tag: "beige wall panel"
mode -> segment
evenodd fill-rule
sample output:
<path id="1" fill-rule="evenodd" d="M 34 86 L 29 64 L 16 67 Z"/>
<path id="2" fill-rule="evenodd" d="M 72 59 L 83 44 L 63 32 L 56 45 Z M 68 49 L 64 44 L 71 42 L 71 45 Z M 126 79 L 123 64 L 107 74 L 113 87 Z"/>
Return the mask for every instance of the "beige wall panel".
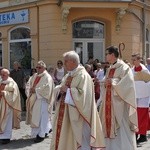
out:
<path id="1" fill-rule="evenodd" d="M 72 41 L 72 37 L 71 39 L 69 35 L 63 36 L 65 35 L 59 35 L 61 36 L 57 35 L 44 35 L 40 37 L 40 42 L 43 43 L 56 42 L 71 42 Z"/>
<path id="2" fill-rule="evenodd" d="M 141 36 L 141 33 L 136 31 L 138 30 L 137 29 L 131 28 L 123 28 L 122 30 L 122 27 L 120 33 L 118 33 L 118 35 L 122 34 L 123 35 L 130 36 L 134 35 Z"/>
<path id="3" fill-rule="evenodd" d="M 53 27 L 41 28 L 40 30 L 40 34 L 41 36 L 46 35 L 60 35 L 60 34 L 66 37 L 67 37 L 67 36 L 69 32 L 69 26 L 68 29 L 67 34 L 63 34 L 61 26 L 59 27 Z M 72 27 L 71 28 L 72 30 Z"/>
<path id="4" fill-rule="evenodd" d="M 29 10 L 30 12 L 30 20 L 29 18 L 31 30 L 31 34 L 37 34 L 37 29 L 38 21 L 37 10 L 38 12 L 37 7 L 34 7 Z"/>
<path id="5" fill-rule="evenodd" d="M 46 15 L 41 15 L 39 16 L 40 18 L 41 23 L 42 22 L 46 20 L 59 20 L 61 18 L 60 15 L 56 14 L 58 15 L 52 14 L 44 14 Z M 54 17 L 58 16 L 57 17 L 57 18 Z"/>
<path id="6" fill-rule="evenodd" d="M 45 28 L 49 28 L 49 30 L 54 30 L 56 28 L 60 28 L 61 30 L 61 21 L 59 20 L 48 20 L 44 21 L 39 24 L 40 28 L 41 29 Z"/>
<path id="7" fill-rule="evenodd" d="M 53 50 L 69 50 L 70 49 L 72 44 L 70 40 L 69 42 L 67 41 L 58 41 L 60 42 L 56 41 L 52 41 L 54 42 L 48 42 L 46 43 L 47 42 L 43 43 L 40 44 L 40 49 L 41 53 L 42 53 L 46 52 L 43 50 L 48 50 L 46 49 Z M 43 44 L 45 44 L 46 45 L 44 49 L 44 47 Z"/>
<path id="8" fill-rule="evenodd" d="M 50 5 L 44 5 L 40 6 L 40 15 L 45 14 L 50 14 L 48 15 L 55 13 L 55 14 L 59 14 L 60 12 L 60 7 L 57 7 L 59 6 L 52 4 L 48 4 Z"/>
<path id="9" fill-rule="evenodd" d="M 37 51 L 39 51 L 39 47 L 37 46 L 39 46 L 38 42 L 39 44 L 38 38 L 38 34 L 39 36 L 38 31 L 38 7 L 34 7 L 30 8 L 30 21 L 29 19 L 30 23 L 29 21 L 30 25 L 29 23 L 31 34 L 32 48 L 31 46 L 32 52 L 31 51 L 32 55 L 32 56 L 35 60 L 34 61 L 35 66 L 38 61 L 38 59 L 39 55 L 38 57 L 39 52 Z"/>
<path id="10" fill-rule="evenodd" d="M 50 64 L 57 65 L 55 64 L 58 59 L 62 59 L 62 54 L 66 51 L 70 49 L 72 44 L 72 35 L 68 32 L 65 34 L 63 34 L 62 29 L 61 11 L 59 10 L 60 8 L 53 5 L 51 7 L 50 5 L 45 7 L 40 7 L 40 16 L 39 14 L 40 22 L 39 26 L 40 40 L 40 58 L 46 60 L 47 63 Z M 46 9 L 46 12 L 42 12 L 45 11 Z M 47 10 L 48 9 L 50 10 Z"/>

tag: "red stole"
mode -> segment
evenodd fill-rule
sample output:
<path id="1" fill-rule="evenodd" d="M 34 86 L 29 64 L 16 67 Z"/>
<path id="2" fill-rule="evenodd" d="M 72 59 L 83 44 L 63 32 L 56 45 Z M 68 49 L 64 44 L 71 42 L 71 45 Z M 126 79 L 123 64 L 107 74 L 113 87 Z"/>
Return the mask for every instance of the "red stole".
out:
<path id="1" fill-rule="evenodd" d="M 66 93 L 62 93 L 64 94 L 61 94 L 60 101 L 60 105 L 59 110 L 57 123 L 56 134 L 56 144 L 55 142 L 56 146 L 55 144 L 55 150 L 58 150 L 59 141 L 62 127 L 63 120 L 65 109 L 65 105 L 64 101 L 65 99 Z M 69 76 L 68 76 L 66 80 L 66 81 L 65 85 L 69 87 L 68 88 L 70 87 L 73 77 Z"/>
<path id="2" fill-rule="evenodd" d="M 39 82 L 41 78 L 42 77 L 36 76 L 35 80 L 34 80 L 32 88 L 35 88 L 36 86 Z M 30 101 L 29 101 L 26 102 L 27 108 L 30 108 Z M 31 97 L 32 93 L 31 92 L 28 98 L 28 101 L 30 97 Z"/>
<path id="3" fill-rule="evenodd" d="M 106 129 L 107 138 L 110 138 L 111 128 L 111 114 L 112 116 L 111 111 L 112 108 L 111 103 L 111 86 L 112 88 L 111 84 L 106 87 L 107 88 L 106 91 L 106 96 L 105 111 L 105 115 Z M 111 68 L 113 69 L 110 69 L 110 71 L 108 75 L 108 78 L 113 78 L 113 76 L 115 72 L 115 68 Z"/>
<path id="4" fill-rule="evenodd" d="M 35 88 L 36 86 L 39 82 L 41 78 L 40 76 L 36 76 L 35 80 L 34 80 L 32 88 Z M 30 98 L 32 94 L 32 92 L 29 97 Z"/>
<path id="5" fill-rule="evenodd" d="M 3 82 L 0 86 L 0 92 L 3 91 L 6 85 L 7 84 L 3 84 Z M 0 100 L 2 97 L 3 96 L 0 96 Z"/>
<path id="6" fill-rule="evenodd" d="M 37 76 L 36 79 L 35 79 L 32 87 L 34 88 L 39 82 L 41 78 L 40 76 Z"/>
<path id="7" fill-rule="evenodd" d="M 136 67 L 134 69 L 135 72 L 138 72 L 142 70 L 142 67 L 140 66 Z"/>

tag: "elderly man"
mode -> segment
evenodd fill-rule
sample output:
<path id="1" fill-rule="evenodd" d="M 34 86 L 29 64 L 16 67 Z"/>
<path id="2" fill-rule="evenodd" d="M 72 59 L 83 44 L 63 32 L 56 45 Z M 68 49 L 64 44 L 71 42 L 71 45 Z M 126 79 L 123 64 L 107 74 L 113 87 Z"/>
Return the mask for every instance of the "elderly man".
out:
<path id="1" fill-rule="evenodd" d="M 102 101 L 102 103 L 100 107 L 100 117 L 102 121 L 102 126 L 105 134 L 106 144 L 106 150 L 134 150 L 136 149 L 136 145 L 135 134 L 137 127 L 137 121 L 136 102 L 135 93 L 134 80 L 133 76 L 132 71 L 129 66 L 119 59 L 119 52 L 117 47 L 113 46 L 106 48 L 106 61 L 108 61 L 110 65 L 110 66 L 107 70 L 103 86 L 103 93 L 101 97 Z"/>
<path id="2" fill-rule="evenodd" d="M 1 72 L 1 76 L 2 80 L 0 82 L 0 138 L 2 142 L 2 144 L 6 144 L 9 143 L 12 135 L 12 128 L 14 128 L 19 129 L 20 127 L 21 113 L 21 109 L 20 98 L 19 89 L 15 81 L 10 77 L 9 76 L 9 70 L 5 69 L 2 69 Z"/>
<path id="3" fill-rule="evenodd" d="M 90 76 L 87 72 L 84 67 L 79 65 L 80 62 L 78 54 L 74 51 L 70 51 L 63 54 L 64 59 L 64 65 L 68 73 L 63 79 L 60 85 L 56 87 L 57 106 L 56 111 L 54 122 L 53 131 L 52 141 L 50 150 L 97 150 L 101 148 L 101 147 L 105 147 L 103 134 L 100 120 L 95 103 L 94 88 L 93 82 Z"/>
<path id="4" fill-rule="evenodd" d="M 29 94 L 27 100 L 27 113 L 26 124 L 30 124 L 32 129 L 31 134 L 32 137 L 36 137 L 34 141 L 36 143 L 40 142 L 44 140 L 46 134 L 48 134 L 51 130 L 50 114 L 49 109 L 51 103 L 53 98 L 53 91 L 54 85 L 52 77 L 49 74 L 46 69 L 46 65 L 43 61 L 39 61 L 36 66 L 37 72 L 30 78 L 29 85 Z"/>

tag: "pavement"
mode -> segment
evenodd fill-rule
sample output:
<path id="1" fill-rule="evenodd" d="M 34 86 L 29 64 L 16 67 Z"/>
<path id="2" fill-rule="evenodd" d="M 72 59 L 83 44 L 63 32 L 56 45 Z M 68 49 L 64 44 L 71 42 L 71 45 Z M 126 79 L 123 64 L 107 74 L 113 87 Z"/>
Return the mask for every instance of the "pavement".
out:
<path id="1" fill-rule="evenodd" d="M 22 114 L 21 128 L 18 130 L 13 130 L 13 132 L 11 142 L 5 145 L 0 144 L 0 150 L 50 150 L 50 146 L 52 135 L 53 134 L 49 134 L 49 137 L 44 139 L 45 140 L 39 143 L 34 143 L 33 139 L 30 137 L 30 134 L 31 130 L 29 125 L 28 127 L 25 123 L 25 113 Z M 146 142 L 141 144 L 140 147 L 137 148 L 137 150 L 150 150 L 150 132 L 148 132 L 148 136 L 149 140 Z"/>

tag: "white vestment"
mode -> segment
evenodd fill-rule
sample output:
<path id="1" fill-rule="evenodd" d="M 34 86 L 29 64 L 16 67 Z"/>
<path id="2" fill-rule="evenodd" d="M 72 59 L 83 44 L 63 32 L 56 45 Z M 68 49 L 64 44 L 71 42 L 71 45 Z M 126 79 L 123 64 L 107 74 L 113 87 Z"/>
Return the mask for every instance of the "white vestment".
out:
<path id="1" fill-rule="evenodd" d="M 36 137 L 38 134 L 39 136 L 44 138 L 45 137 L 45 133 L 46 133 L 48 134 L 50 129 L 52 129 L 51 120 L 50 122 L 50 118 L 49 114 L 50 115 L 47 110 L 48 110 L 48 104 L 44 98 L 42 99 L 37 99 L 38 102 L 38 100 L 41 101 L 41 111 L 40 116 L 41 118 L 39 127 L 36 128 L 32 127 L 31 134 L 32 137 Z"/>
<path id="2" fill-rule="evenodd" d="M 82 136 L 83 138 L 81 148 L 78 150 L 91 150 L 91 148 L 89 144 L 90 142 L 90 127 L 84 120 L 83 122 L 83 131 Z M 75 106 L 75 105 L 71 96 L 70 92 L 70 88 L 68 88 L 67 91 L 65 99 L 65 103 L 71 105 L 71 106 Z"/>
<path id="3" fill-rule="evenodd" d="M 117 132 L 117 136 L 114 139 L 106 138 L 106 149 L 104 150 L 136 150 L 136 143 L 135 136 L 135 132 L 132 132 L 129 127 L 129 120 L 125 120 L 127 119 L 127 117 L 123 117 L 123 119 L 120 125 L 120 127 Z M 127 113 L 127 111 L 125 108 L 124 112 L 124 116 L 125 116 L 129 115 Z M 124 142 L 121 142 L 122 141 Z"/>
<path id="4" fill-rule="evenodd" d="M 142 108 L 146 108 L 149 107 L 150 91 L 150 80 L 149 82 L 141 81 L 135 81 L 136 94 L 137 106 L 138 107 Z M 139 65 L 143 68 L 142 69 L 141 71 L 143 72 L 150 73 L 148 69 L 142 64 Z M 132 70 L 134 75 L 137 73 L 134 71 L 134 67 Z"/>
<path id="5" fill-rule="evenodd" d="M 4 133 L 0 134 L 0 139 L 11 139 L 12 135 L 12 124 L 13 116 L 13 112 L 11 108 L 8 108 L 7 115 L 7 120 L 6 118 L 7 123 L 5 128 Z"/>
<path id="6" fill-rule="evenodd" d="M 36 86 L 35 87 L 35 93 L 30 96 L 28 96 L 27 103 L 27 113 L 26 124 L 30 124 L 32 129 L 31 131 L 31 135 L 32 137 L 36 137 L 38 135 L 44 138 L 46 133 L 48 134 L 50 130 L 52 128 L 50 116 L 51 115 L 50 110 L 51 103 L 53 98 L 53 88 L 54 84 L 52 79 L 50 75 L 46 72 L 48 71 L 45 71 L 41 74 L 34 74 L 30 80 L 29 86 L 31 86 L 27 89 L 29 89 L 34 86 L 32 85 Z M 35 84 L 34 84 L 37 78 L 38 77 L 40 77 L 39 81 Z M 31 97 L 33 96 L 34 98 Z"/>

